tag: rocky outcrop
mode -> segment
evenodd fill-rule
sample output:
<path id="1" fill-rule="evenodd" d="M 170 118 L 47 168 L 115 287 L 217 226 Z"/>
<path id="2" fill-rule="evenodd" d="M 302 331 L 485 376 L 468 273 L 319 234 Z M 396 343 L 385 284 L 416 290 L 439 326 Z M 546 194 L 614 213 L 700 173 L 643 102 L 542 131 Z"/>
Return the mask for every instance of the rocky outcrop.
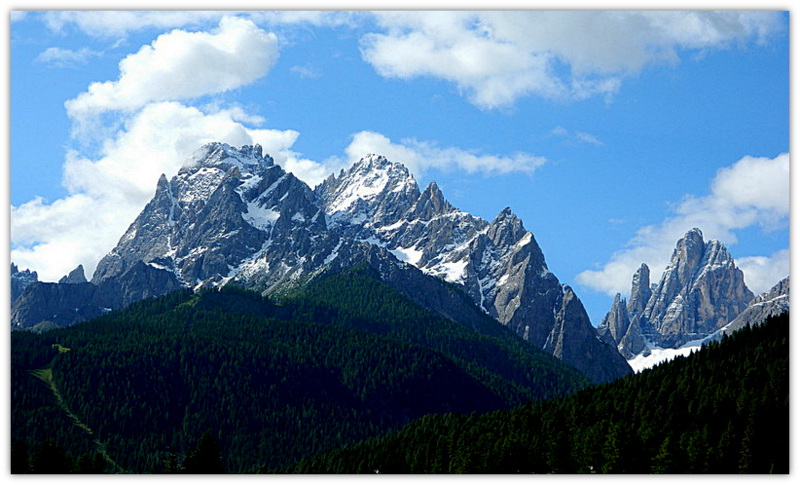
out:
<path id="1" fill-rule="evenodd" d="M 630 319 L 626 300 L 620 296 L 622 295 L 617 293 L 614 298 L 611 309 L 606 315 L 598 328 L 598 332 L 604 340 L 615 345 L 625 336 L 630 326 Z"/>

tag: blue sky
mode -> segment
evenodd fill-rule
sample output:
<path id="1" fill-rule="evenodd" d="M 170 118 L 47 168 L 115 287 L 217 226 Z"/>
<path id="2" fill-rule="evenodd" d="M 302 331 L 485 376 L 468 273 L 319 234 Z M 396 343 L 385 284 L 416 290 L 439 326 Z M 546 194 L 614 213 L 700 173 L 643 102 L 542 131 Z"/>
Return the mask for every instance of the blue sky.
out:
<path id="1" fill-rule="evenodd" d="M 259 143 L 281 164 L 311 185 L 371 151 L 408 165 L 422 186 L 435 179 L 453 205 L 489 220 L 509 205 L 540 243 L 551 271 L 577 291 L 596 326 L 609 307 L 614 292 L 628 292 L 633 271 L 645 261 L 657 280 L 678 238 L 695 226 L 726 244 L 755 292 L 763 291 L 789 273 L 789 14 L 785 12 L 378 12 L 12 12 L 10 25 L 11 261 L 38 271 L 42 280 L 55 280 L 81 263 L 90 273 L 153 194 L 159 174 L 173 175 L 191 152 L 205 142 Z"/>

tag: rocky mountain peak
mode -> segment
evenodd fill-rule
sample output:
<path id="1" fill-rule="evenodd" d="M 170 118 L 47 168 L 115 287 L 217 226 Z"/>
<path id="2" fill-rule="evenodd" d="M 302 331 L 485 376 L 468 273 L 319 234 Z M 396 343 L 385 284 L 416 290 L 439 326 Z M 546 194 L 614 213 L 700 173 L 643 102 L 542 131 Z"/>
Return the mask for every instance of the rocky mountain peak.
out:
<path id="1" fill-rule="evenodd" d="M 446 201 L 443 194 L 435 182 L 431 182 L 425 189 L 414 204 L 412 212 L 416 218 L 423 220 L 429 220 L 436 216 L 451 212 L 457 210 Z"/>
<path id="2" fill-rule="evenodd" d="M 261 145 L 244 145 L 238 149 L 222 142 L 213 142 L 204 145 L 193 153 L 182 170 L 188 170 L 205 167 L 218 167 L 226 171 L 232 167 L 237 167 L 242 173 L 251 173 L 274 165 L 274 160 L 269 156 L 264 156 Z"/>
<path id="3" fill-rule="evenodd" d="M 675 249 L 672 255 L 670 264 L 667 271 L 674 271 L 679 281 L 684 284 L 691 279 L 700 263 L 705 251 L 705 244 L 702 233 L 697 227 L 689 231 L 678 241 Z"/>
<path id="4" fill-rule="evenodd" d="M 38 281 L 38 276 L 37 272 L 26 269 L 24 271 L 20 271 L 17 265 L 12 262 L 10 270 L 11 284 L 11 302 L 15 301 L 22 293 L 27 286 Z"/>
<path id="5" fill-rule="evenodd" d="M 630 326 L 630 319 L 625 300 L 618 292 L 614 298 L 611 309 L 606 315 L 597 330 L 605 340 L 614 344 L 622 339 Z"/>
<path id="6" fill-rule="evenodd" d="M 487 236 L 497 245 L 511 246 L 530 234 L 524 227 L 522 221 L 513 213 L 509 207 L 505 207 L 497 216 L 490 225 L 487 232 Z"/>
<path id="7" fill-rule="evenodd" d="M 397 219 L 401 214 L 407 212 L 420 195 L 419 188 L 416 181 L 407 168 L 401 163 L 390 161 L 383 156 L 370 154 L 360 159 L 347 170 L 343 170 L 336 176 L 330 176 L 314 189 L 326 212 L 335 224 L 342 223 L 361 223 L 367 220 L 377 222 L 386 222 L 387 218 Z"/>
<path id="8" fill-rule="evenodd" d="M 704 241 L 702 232 L 694 227 L 677 241 L 672 257 L 657 285 L 651 287 L 649 283 L 649 269 L 643 264 L 633 277 L 631 298 L 627 306 L 630 322 L 627 332 L 621 339 L 618 334 L 613 335 L 623 356 L 631 357 L 650 348 L 676 348 L 690 341 L 706 338 L 724 326 L 742 312 L 754 296 L 744 283 L 744 276 L 723 244 L 716 240 Z M 609 315 L 615 314 L 616 300 Z M 613 323 L 619 327 L 621 320 Z"/>

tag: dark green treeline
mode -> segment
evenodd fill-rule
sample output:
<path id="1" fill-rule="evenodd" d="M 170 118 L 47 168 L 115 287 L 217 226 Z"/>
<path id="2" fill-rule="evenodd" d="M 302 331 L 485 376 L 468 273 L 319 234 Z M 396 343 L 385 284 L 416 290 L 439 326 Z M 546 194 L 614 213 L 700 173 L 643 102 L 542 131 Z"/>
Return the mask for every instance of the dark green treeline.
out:
<path id="1" fill-rule="evenodd" d="M 789 319 L 788 314 L 768 320 L 763 326 L 742 330 L 687 357 L 681 357 L 641 373 L 564 398 L 481 415 L 426 416 L 400 430 L 283 470 L 298 473 L 720 473 L 789 473 Z"/>

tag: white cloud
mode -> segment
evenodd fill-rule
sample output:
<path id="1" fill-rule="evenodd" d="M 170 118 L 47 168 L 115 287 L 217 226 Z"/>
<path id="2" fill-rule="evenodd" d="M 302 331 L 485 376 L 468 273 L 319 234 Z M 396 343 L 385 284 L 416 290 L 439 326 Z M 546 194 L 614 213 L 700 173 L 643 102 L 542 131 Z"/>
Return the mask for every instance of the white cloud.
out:
<path id="1" fill-rule="evenodd" d="M 535 95 L 551 99 L 581 99 L 596 95 L 612 95 L 618 91 L 622 77 L 637 73 L 648 65 L 656 63 L 676 64 L 684 50 L 701 51 L 726 48 L 735 43 L 760 42 L 782 28 L 779 12 L 721 12 L 699 11 L 684 12 L 562 11 L 530 11 L 460 12 L 376 12 L 376 17 L 383 32 L 366 34 L 362 39 L 362 55 L 382 76 L 406 79 L 427 76 L 453 82 L 475 105 L 489 109 L 509 106 L 522 96 Z"/>
<path id="2" fill-rule="evenodd" d="M 737 266 L 745 273 L 745 282 L 756 295 L 769 289 L 783 278 L 789 276 L 790 260 L 790 253 L 789 249 L 783 249 L 769 256 L 757 256 L 740 258 L 736 260 Z"/>
<path id="3" fill-rule="evenodd" d="M 57 47 L 50 47 L 37 56 L 35 61 L 51 65 L 57 67 L 72 67 L 87 64 L 91 58 L 100 56 L 103 53 L 86 48 L 83 48 L 76 51 Z"/>
<path id="4" fill-rule="evenodd" d="M 579 131 L 571 132 L 562 126 L 558 126 L 548 132 L 548 136 L 553 136 L 565 139 L 567 141 L 575 141 L 597 146 L 604 146 L 605 144 L 596 136 L 586 132 Z"/>
<path id="5" fill-rule="evenodd" d="M 363 131 L 354 135 L 352 141 L 345 151 L 349 161 L 357 160 L 369 153 L 381 154 L 393 161 L 403 163 L 415 174 L 420 175 L 429 169 L 444 170 L 462 170 L 468 173 L 505 174 L 518 172 L 531 174 L 546 162 L 546 158 L 518 152 L 509 156 L 493 155 L 482 155 L 454 147 L 440 147 L 431 142 L 412 139 L 405 139 L 396 144 L 382 134 L 369 131 Z"/>
<path id="6" fill-rule="evenodd" d="M 575 135 L 578 140 L 585 143 L 598 146 L 604 146 L 603 142 L 595 136 L 585 132 L 576 132 Z"/>
<path id="7" fill-rule="evenodd" d="M 215 20 L 224 15 L 230 15 L 230 12 L 175 11 L 138 11 L 106 10 L 84 11 L 75 10 L 71 11 L 50 11 L 42 13 L 42 19 L 49 29 L 58 33 L 69 27 L 74 27 L 88 35 L 102 38 L 123 37 L 133 32 L 151 28 L 166 29 L 201 24 L 210 20 Z"/>
<path id="8" fill-rule="evenodd" d="M 50 11 L 41 13 L 41 19 L 51 31 L 59 33 L 71 28 L 77 29 L 87 35 L 102 39 L 123 38 L 132 33 L 150 29 L 164 29 L 188 27 L 199 27 L 211 22 L 216 22 L 220 17 L 234 15 L 271 26 L 305 24 L 315 26 L 356 26 L 360 19 L 367 16 L 366 12 L 325 10 L 307 11 L 284 10 L 270 11 L 198 11 L 186 10 L 164 11 L 146 11 L 98 10 L 96 11 Z M 24 17 L 25 12 L 12 12 L 12 20 L 18 20 Z"/>
<path id="9" fill-rule="evenodd" d="M 641 263 L 647 263 L 650 268 L 653 280 L 657 280 L 669 260 L 676 243 L 689 229 L 696 227 L 702 230 L 706 239 L 718 239 L 728 247 L 738 242 L 736 231 L 755 226 L 767 231 L 786 226 L 790 207 L 789 154 L 782 154 L 774 158 L 744 157 L 734 164 L 719 170 L 710 185 L 710 193 L 704 197 L 686 196 L 675 208 L 674 215 L 657 224 L 640 228 L 625 249 L 617 252 L 599 270 L 587 270 L 576 276 L 579 283 L 611 295 L 628 292 L 632 276 Z M 789 274 L 788 253 L 788 248 L 768 256 L 761 255 L 739 258 L 736 263 L 745 273 L 746 283 L 756 293 L 764 291 Z"/>
<path id="10" fill-rule="evenodd" d="M 187 99 L 224 92 L 244 86 L 266 75 L 278 57 L 277 39 L 275 35 L 262 30 L 250 21 L 235 17 L 223 17 L 216 32 L 192 32 L 177 30 L 161 35 L 150 45 L 143 46 L 139 51 L 124 58 L 119 64 L 120 74 L 118 81 L 95 82 L 91 84 L 86 92 L 65 103 L 69 116 L 78 121 L 110 111 L 132 111 L 152 102 Z"/>

